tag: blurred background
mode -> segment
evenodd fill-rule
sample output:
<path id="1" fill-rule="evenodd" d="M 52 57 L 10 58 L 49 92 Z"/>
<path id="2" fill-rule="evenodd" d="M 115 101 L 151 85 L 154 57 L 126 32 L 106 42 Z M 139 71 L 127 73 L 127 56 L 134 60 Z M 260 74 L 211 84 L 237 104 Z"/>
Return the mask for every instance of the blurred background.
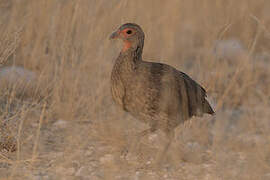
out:
<path id="1" fill-rule="evenodd" d="M 141 179 L 153 180 L 160 179 L 270 179 L 270 110 L 270 1 L 264 0 L 225 0 L 215 1 L 177 0 L 165 1 L 159 0 L 137 1 L 117 0 L 76 0 L 0 0 L 0 119 L 0 179 L 89 179 L 93 180 L 106 179 L 112 180 Z M 177 128 L 174 142 L 166 156 L 164 164 L 158 169 L 152 168 L 155 153 L 162 148 L 166 138 L 161 131 L 142 139 L 137 154 L 127 156 L 128 149 L 134 140 L 136 134 L 148 127 L 123 111 L 112 102 L 110 91 L 110 75 L 113 64 L 121 49 L 121 42 L 109 41 L 109 35 L 122 24 L 128 22 L 138 23 L 143 29 L 146 36 L 143 56 L 144 60 L 166 63 L 188 74 L 207 90 L 209 100 L 216 111 L 215 117 L 193 118 L 190 122 Z"/>

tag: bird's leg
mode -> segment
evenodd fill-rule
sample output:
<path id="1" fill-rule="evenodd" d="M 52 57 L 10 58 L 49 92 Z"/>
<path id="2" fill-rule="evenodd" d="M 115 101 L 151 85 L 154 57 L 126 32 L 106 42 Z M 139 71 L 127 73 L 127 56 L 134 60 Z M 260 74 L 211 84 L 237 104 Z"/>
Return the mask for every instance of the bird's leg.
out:
<path id="1" fill-rule="evenodd" d="M 164 161 L 164 159 L 166 156 L 167 151 L 168 151 L 173 140 L 175 135 L 174 132 L 174 130 L 169 130 L 171 131 L 166 132 L 166 137 L 167 135 L 166 141 L 167 141 L 164 147 L 157 155 L 156 161 L 155 165 L 158 167 L 160 167 L 161 163 L 162 165 Z"/>
<path id="2" fill-rule="evenodd" d="M 135 140 L 131 145 L 131 147 L 129 149 L 129 153 L 133 154 L 133 153 L 135 154 L 137 152 L 138 148 L 138 146 L 142 138 L 147 135 L 156 131 L 157 129 L 156 130 L 155 126 L 150 126 L 152 127 L 141 132 L 136 135 Z"/>

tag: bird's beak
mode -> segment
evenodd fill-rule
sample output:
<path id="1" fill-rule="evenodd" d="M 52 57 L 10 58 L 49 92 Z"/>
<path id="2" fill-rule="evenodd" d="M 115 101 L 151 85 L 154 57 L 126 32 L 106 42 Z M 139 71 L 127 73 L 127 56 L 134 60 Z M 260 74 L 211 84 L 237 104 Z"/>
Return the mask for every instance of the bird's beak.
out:
<path id="1" fill-rule="evenodd" d="M 117 32 L 114 32 L 111 34 L 109 39 L 111 39 L 109 40 L 113 39 L 119 38 L 119 31 L 115 31 Z"/>

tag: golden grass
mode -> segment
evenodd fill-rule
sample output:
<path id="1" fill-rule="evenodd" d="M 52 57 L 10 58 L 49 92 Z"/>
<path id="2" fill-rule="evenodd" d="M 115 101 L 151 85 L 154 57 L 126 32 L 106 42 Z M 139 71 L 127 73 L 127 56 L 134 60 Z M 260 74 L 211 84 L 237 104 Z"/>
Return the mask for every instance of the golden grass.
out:
<path id="1" fill-rule="evenodd" d="M 50 179 L 73 179 L 77 178 L 94 179 L 263 179 L 270 178 L 270 136 L 269 132 L 270 82 L 270 2 L 264 0 L 250 1 L 223 0 L 219 1 L 207 0 L 199 2 L 194 0 L 148 1 L 139 0 L 133 1 L 102 0 L 98 1 L 14 0 L 1 0 L 0 5 L 0 63 L 3 68 L 14 65 L 23 67 L 35 73 L 35 77 L 31 82 L 30 88 L 17 83 L 1 86 L 0 106 L 1 128 L 0 179 L 35 179 L 39 178 Z M 142 26 L 146 35 L 144 54 L 145 60 L 167 63 L 188 74 L 207 89 L 209 98 L 217 111 L 215 117 L 194 118 L 188 126 L 178 128 L 174 144 L 169 153 L 166 164 L 158 170 L 153 170 L 150 163 L 154 153 L 162 146 L 163 134 L 158 132 L 157 137 L 145 138 L 141 144 L 138 156 L 131 160 L 125 158 L 125 151 L 134 140 L 133 136 L 147 127 L 125 113 L 112 102 L 109 83 L 111 69 L 120 49 L 117 43 L 108 41 L 109 34 L 122 24 L 127 22 L 135 22 Z M 230 50 L 223 55 L 217 54 L 217 44 L 232 39 L 243 44 L 232 56 Z M 16 152 L 10 152 L 9 145 L 16 146 Z"/>

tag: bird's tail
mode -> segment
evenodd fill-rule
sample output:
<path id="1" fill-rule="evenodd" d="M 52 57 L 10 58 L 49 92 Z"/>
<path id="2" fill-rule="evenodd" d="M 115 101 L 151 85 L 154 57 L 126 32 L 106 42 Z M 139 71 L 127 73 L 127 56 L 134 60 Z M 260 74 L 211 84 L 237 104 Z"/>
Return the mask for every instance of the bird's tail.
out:
<path id="1" fill-rule="evenodd" d="M 203 109 L 204 113 L 212 114 L 216 114 L 215 113 L 208 101 L 205 99 L 205 104 L 204 102 Z"/>

